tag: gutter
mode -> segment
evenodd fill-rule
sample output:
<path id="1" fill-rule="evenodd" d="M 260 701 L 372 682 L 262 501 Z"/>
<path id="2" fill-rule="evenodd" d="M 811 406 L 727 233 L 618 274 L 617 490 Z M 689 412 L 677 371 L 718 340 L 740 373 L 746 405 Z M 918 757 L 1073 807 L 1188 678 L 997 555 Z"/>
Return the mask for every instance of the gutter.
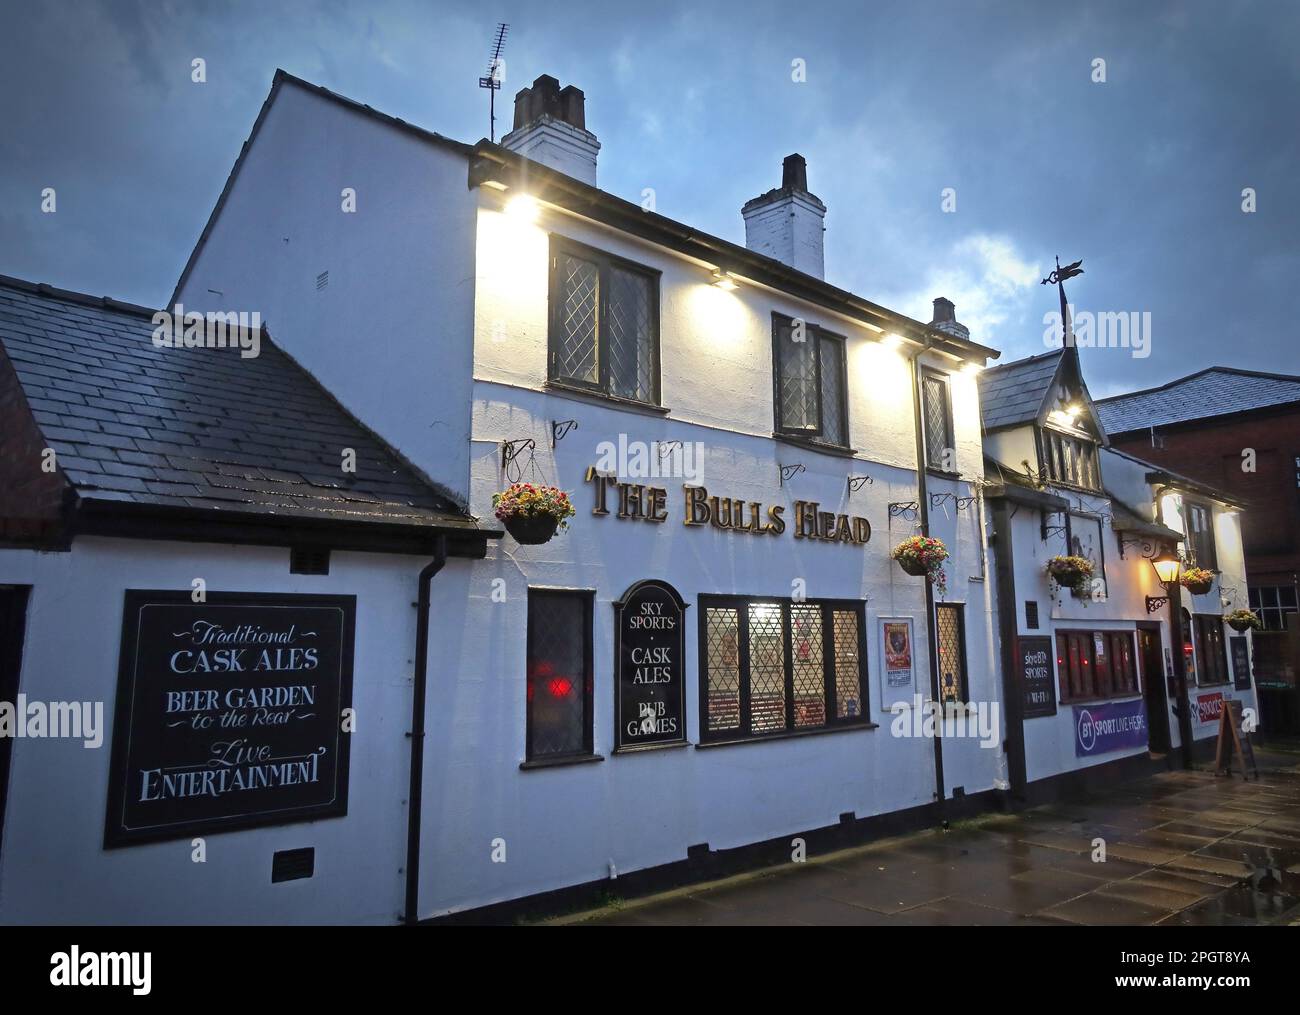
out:
<path id="1" fill-rule="evenodd" d="M 919 358 L 932 347 L 932 342 L 927 340 L 923 346 L 910 357 L 914 419 L 915 450 L 917 458 L 918 498 L 918 512 L 922 535 L 929 537 L 929 518 L 925 452 L 922 420 Z M 937 620 L 932 583 L 927 579 L 925 583 L 926 621 L 931 698 L 937 708 L 940 704 L 937 650 Z M 937 726 L 933 741 L 935 772 L 935 793 L 941 824 L 947 828 L 945 789 L 943 766 L 941 727 Z"/>
<path id="2" fill-rule="evenodd" d="M 419 573 L 418 588 L 416 646 L 410 739 L 410 759 L 405 903 L 403 922 L 409 926 L 418 923 L 418 907 L 422 806 L 422 791 L 427 690 L 428 648 L 428 631 L 431 608 L 431 581 L 444 568 L 447 558 L 447 537 L 439 533 L 435 546 L 435 556 Z"/>

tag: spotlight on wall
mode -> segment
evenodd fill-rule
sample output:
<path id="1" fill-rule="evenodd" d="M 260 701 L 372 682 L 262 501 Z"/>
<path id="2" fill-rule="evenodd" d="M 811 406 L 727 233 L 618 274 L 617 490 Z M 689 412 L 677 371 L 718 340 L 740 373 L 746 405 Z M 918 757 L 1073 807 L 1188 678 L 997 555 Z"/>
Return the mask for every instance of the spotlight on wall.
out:
<path id="1" fill-rule="evenodd" d="M 536 221 L 540 209 L 537 201 L 532 195 L 525 193 L 520 193 L 508 198 L 505 209 L 508 214 L 523 221 L 531 222 Z"/>
<path id="2" fill-rule="evenodd" d="M 739 287 L 734 274 L 721 270 L 717 270 L 712 273 L 712 280 L 711 284 L 716 287 L 728 291 L 736 291 Z"/>
<path id="3" fill-rule="evenodd" d="M 971 376 L 978 375 L 984 368 L 982 365 L 973 361 L 968 361 L 963 365 L 962 370 L 963 373 Z"/>
<path id="4" fill-rule="evenodd" d="M 890 333 L 883 336 L 880 341 L 883 346 L 889 349 L 894 350 L 900 349 L 903 345 L 904 339 L 896 334 Z"/>

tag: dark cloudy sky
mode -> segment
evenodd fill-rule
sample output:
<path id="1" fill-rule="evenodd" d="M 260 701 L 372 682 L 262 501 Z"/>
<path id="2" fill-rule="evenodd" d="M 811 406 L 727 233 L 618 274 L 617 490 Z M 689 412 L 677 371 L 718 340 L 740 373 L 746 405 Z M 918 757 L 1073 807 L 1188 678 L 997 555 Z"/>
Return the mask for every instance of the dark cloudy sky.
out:
<path id="1" fill-rule="evenodd" d="M 1095 396 L 1157 383 L 1213 363 L 1300 373 L 1296 308 L 1300 258 L 1300 4 L 1289 1 L 1000 3 L 953 0 L 868 3 L 474 2 L 196 2 L 192 0 L 0 0 L 0 272 L 156 306 L 166 300 L 279 67 L 428 128 L 470 142 L 487 134 L 486 92 L 476 88 L 496 20 L 510 21 L 505 97 L 543 72 L 586 90 L 589 128 L 601 139 L 600 185 L 633 201 L 654 187 L 659 212 L 742 243 L 741 203 L 778 183 L 782 156 L 796 150 L 808 157 L 810 188 L 827 203 L 827 278 L 870 299 L 928 320 L 930 298 L 946 294 L 978 340 L 1002 349 L 1004 360 L 1043 351 L 1043 314 L 1055 308 L 1055 293 L 1037 284 L 1055 257 L 1086 262 L 1069 295 L 1080 311 L 1151 312 L 1151 356 L 1135 360 L 1127 350 L 1085 350 L 1085 367 Z M 56 189 L 57 213 L 41 214 L 41 191 Z M 207 83 L 191 82 L 191 60 L 206 60 Z M 940 210 L 944 187 L 956 190 L 956 213 Z M 1242 190 L 1256 191 L 1257 212 L 1242 212 Z M 806 82 L 791 80 L 794 60 L 806 62 Z M 1105 60 L 1105 83 L 1092 81 L 1096 59 Z"/>

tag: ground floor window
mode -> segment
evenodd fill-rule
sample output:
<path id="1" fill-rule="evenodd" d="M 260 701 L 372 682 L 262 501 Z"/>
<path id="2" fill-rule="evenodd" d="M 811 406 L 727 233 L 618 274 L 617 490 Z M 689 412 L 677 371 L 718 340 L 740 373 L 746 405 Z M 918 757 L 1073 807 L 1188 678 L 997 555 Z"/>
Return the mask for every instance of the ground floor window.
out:
<path id="1" fill-rule="evenodd" d="M 1286 631 L 1288 616 L 1298 612 L 1297 591 L 1294 585 L 1250 587 L 1249 592 L 1249 606 L 1260 618 L 1265 631 Z"/>
<path id="2" fill-rule="evenodd" d="M 865 723 L 868 719 L 863 603 L 852 601 L 803 601 L 741 597 L 700 596 L 701 741 L 731 740 Z"/>
<path id="3" fill-rule="evenodd" d="M 944 703 L 960 703 L 968 700 L 967 671 L 963 605 L 945 603 L 936 605 L 936 627 L 938 643 L 940 701 Z"/>
<path id="4" fill-rule="evenodd" d="M 1057 663 L 1061 702 L 1065 703 L 1098 700 L 1135 695 L 1140 691 L 1132 631 L 1069 631 L 1057 631 Z"/>
<path id="5" fill-rule="evenodd" d="M 1227 666 L 1222 617 L 1217 615 L 1196 615 L 1192 618 L 1196 656 L 1198 661 L 1197 674 L 1197 683 L 1202 686 L 1227 683 L 1230 678 Z"/>
<path id="6" fill-rule="evenodd" d="M 592 591 L 579 590 L 528 589 L 526 760 L 545 761 L 593 753 L 592 701 Z"/>

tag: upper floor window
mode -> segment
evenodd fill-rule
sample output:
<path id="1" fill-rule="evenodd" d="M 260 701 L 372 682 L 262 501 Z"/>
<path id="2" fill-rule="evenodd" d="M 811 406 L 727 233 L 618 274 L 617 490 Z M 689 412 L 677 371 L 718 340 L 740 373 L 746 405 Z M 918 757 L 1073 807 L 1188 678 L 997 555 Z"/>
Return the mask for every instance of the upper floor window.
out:
<path id="1" fill-rule="evenodd" d="M 926 467 L 948 473 L 956 473 L 951 402 L 948 375 L 934 371 L 924 369 L 921 380 L 923 424 Z"/>
<path id="2" fill-rule="evenodd" d="M 1093 576 L 1088 584 L 1089 597 L 1105 598 L 1108 594 L 1105 567 L 1104 529 L 1102 519 L 1090 515 L 1066 514 L 1067 540 L 1070 554 L 1089 560 L 1094 566 Z"/>
<path id="3" fill-rule="evenodd" d="M 1101 490 L 1096 447 L 1092 441 L 1072 437 L 1050 429 L 1038 430 L 1040 466 L 1040 475 L 1049 482 L 1064 484 L 1090 490 Z"/>
<path id="4" fill-rule="evenodd" d="M 659 401 L 659 272 L 553 235 L 551 249 L 549 353 L 548 377 L 552 381 L 576 386 L 614 397 L 655 404 Z"/>
<path id="5" fill-rule="evenodd" d="M 1212 570 L 1217 569 L 1217 557 L 1212 524 L 1212 510 L 1208 505 L 1184 500 L 1183 509 L 1186 551 L 1189 562 L 1199 567 Z"/>
<path id="6" fill-rule="evenodd" d="M 774 314 L 774 358 L 776 429 L 781 434 L 797 436 L 840 447 L 848 445 L 845 348 L 844 338 L 804 322 Z"/>
<path id="7" fill-rule="evenodd" d="M 1286 631 L 1288 626 L 1288 616 L 1300 612 L 1296 588 L 1292 585 L 1276 586 L 1250 587 L 1249 592 L 1250 607 L 1261 619 L 1264 629 L 1270 631 Z"/>

